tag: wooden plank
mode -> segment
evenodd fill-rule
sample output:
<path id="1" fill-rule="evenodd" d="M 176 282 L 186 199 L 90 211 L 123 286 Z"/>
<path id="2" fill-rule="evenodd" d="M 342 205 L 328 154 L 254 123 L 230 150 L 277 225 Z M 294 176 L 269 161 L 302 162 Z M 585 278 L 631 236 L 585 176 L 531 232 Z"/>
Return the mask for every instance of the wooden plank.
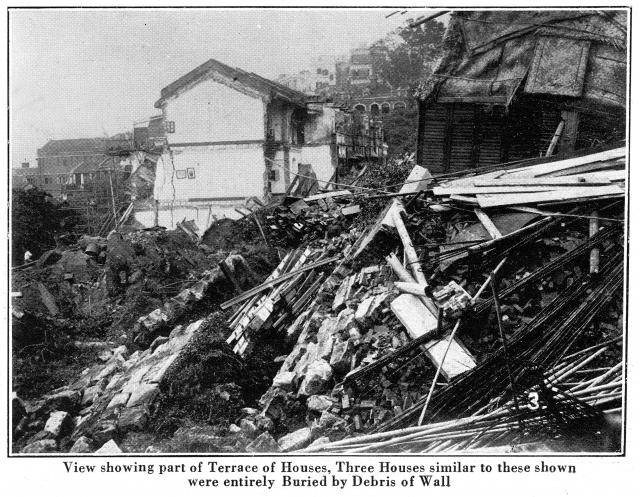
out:
<path id="1" fill-rule="evenodd" d="M 508 187 L 535 186 L 539 187 L 544 186 L 598 186 L 607 185 L 612 182 L 609 178 L 602 176 L 599 178 L 590 179 L 581 175 L 576 176 L 549 177 L 529 178 L 500 178 L 488 181 L 478 181 L 473 184 L 477 187 Z"/>
<path id="2" fill-rule="evenodd" d="M 323 199 L 336 197 L 343 196 L 349 196 L 353 195 L 353 192 L 349 190 L 341 190 L 337 191 L 332 191 L 324 193 L 313 195 L 302 199 L 306 202 L 315 201 Z"/>
<path id="3" fill-rule="evenodd" d="M 577 166 L 572 168 L 538 175 L 541 177 L 561 177 L 569 175 L 587 174 L 588 173 L 622 169 L 626 168 L 626 158 L 616 160 L 599 162 Z"/>
<path id="4" fill-rule="evenodd" d="M 484 227 L 493 239 L 501 238 L 502 234 L 495 225 L 489 216 L 485 212 L 478 208 L 475 208 L 474 211 L 476 215 Z"/>
<path id="5" fill-rule="evenodd" d="M 626 180 L 627 176 L 627 171 L 624 169 L 618 169 L 614 170 L 605 170 L 580 174 L 579 175 L 580 178 L 583 178 L 589 181 L 608 180 L 611 182 L 620 181 Z M 561 176 L 557 177 L 553 176 L 548 176 L 544 178 L 550 178 L 552 177 L 560 179 L 561 178 L 570 178 L 575 177 L 572 175 L 565 176 Z"/>
<path id="6" fill-rule="evenodd" d="M 434 365 L 438 366 L 443 361 L 440 372 L 448 382 L 456 376 L 476 367 L 476 361 L 469 353 L 459 341 L 457 337 L 453 339 L 447 351 L 450 336 L 446 336 L 441 339 L 429 342 L 425 345 L 427 354 Z"/>
<path id="7" fill-rule="evenodd" d="M 467 196 L 461 195 L 451 195 L 450 198 L 452 200 L 469 204 L 475 205 L 479 205 L 479 203 L 476 197 Z"/>
<path id="8" fill-rule="evenodd" d="M 616 185 L 586 188 L 565 188 L 560 190 L 534 193 L 528 193 L 497 195 L 477 195 L 479 205 L 483 208 L 524 204 L 557 201 L 568 201 L 576 199 L 613 195 L 624 195 L 624 190 Z"/>
<path id="9" fill-rule="evenodd" d="M 473 176 L 465 177 L 459 179 L 451 180 L 445 183 L 441 183 L 440 186 L 444 187 L 447 186 L 451 187 L 456 186 L 466 186 L 473 185 L 475 181 L 489 180 L 500 177 L 508 171 L 505 170 L 497 170 L 489 173 L 481 174 Z"/>
<path id="10" fill-rule="evenodd" d="M 410 294 L 402 294 L 392 301 L 390 305 L 392 311 L 403 325 L 411 339 L 415 339 L 426 333 L 437 329 L 437 319 L 420 300 L 417 296 Z"/>
<path id="11" fill-rule="evenodd" d="M 463 195 L 492 194 L 492 193 L 501 194 L 517 193 L 522 192 L 528 193 L 533 192 L 549 191 L 554 189 L 554 186 L 537 186 L 533 185 L 529 186 L 502 186 L 498 185 L 484 186 L 471 186 L 445 187 L 435 187 L 432 193 L 436 196 Z"/>
<path id="12" fill-rule="evenodd" d="M 405 328 L 410 338 L 414 340 L 437 329 L 438 320 L 422 303 L 417 296 L 410 294 L 402 294 L 391 302 L 390 306 L 392 311 Z M 442 374 L 448 380 L 475 366 L 475 360 L 454 340 L 445 358 L 442 368 Z M 432 362 L 436 365 L 440 364 L 448 342 L 448 337 L 428 342 L 425 347 L 425 351 Z"/>
<path id="13" fill-rule="evenodd" d="M 406 179 L 399 193 L 403 194 L 414 193 L 425 190 L 434 178 L 426 168 L 416 165 L 412 170 Z"/>
<path id="14" fill-rule="evenodd" d="M 622 157 L 626 157 L 626 149 L 623 147 L 602 152 L 553 162 L 532 166 L 526 166 L 521 168 L 510 170 L 501 177 L 507 178 L 510 177 L 532 177 L 547 173 L 552 173 L 582 165 L 617 159 Z"/>

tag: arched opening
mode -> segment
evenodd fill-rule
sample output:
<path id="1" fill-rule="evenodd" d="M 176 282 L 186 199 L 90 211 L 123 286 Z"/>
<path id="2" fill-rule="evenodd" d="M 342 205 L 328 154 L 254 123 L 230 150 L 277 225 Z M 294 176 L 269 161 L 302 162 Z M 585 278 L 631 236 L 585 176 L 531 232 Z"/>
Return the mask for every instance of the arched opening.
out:
<path id="1" fill-rule="evenodd" d="M 354 110 L 362 112 L 365 112 L 366 110 L 364 105 L 362 104 L 358 104 L 354 106 Z"/>
<path id="2" fill-rule="evenodd" d="M 393 107 L 395 111 L 404 111 L 406 108 L 406 104 L 403 102 L 396 102 Z"/>
<path id="3" fill-rule="evenodd" d="M 372 115 L 378 115 L 380 112 L 380 108 L 378 104 L 376 103 L 374 103 L 370 105 L 370 111 Z"/>
<path id="4" fill-rule="evenodd" d="M 388 103 L 383 103 L 382 106 L 382 113 L 384 114 L 388 114 L 390 111 L 390 104 Z"/>

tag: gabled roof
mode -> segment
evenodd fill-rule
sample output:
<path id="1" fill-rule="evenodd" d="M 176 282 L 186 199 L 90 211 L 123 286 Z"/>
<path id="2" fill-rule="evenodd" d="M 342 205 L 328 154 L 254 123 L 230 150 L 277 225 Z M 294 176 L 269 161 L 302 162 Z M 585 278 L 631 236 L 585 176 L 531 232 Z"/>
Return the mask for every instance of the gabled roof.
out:
<path id="1" fill-rule="evenodd" d="M 78 139 L 49 140 L 43 147 L 38 149 L 38 157 L 43 157 L 55 155 L 71 155 L 81 153 L 89 153 L 104 152 L 106 142 L 105 138 L 80 138 Z"/>
<path id="2" fill-rule="evenodd" d="M 114 158 L 109 156 L 91 156 L 93 157 L 88 157 L 79 164 L 70 172 L 71 174 L 86 173 L 90 173 L 100 171 L 106 171 L 114 168 Z"/>
<path id="3" fill-rule="evenodd" d="M 452 14 L 444 39 L 445 52 L 431 76 L 419 85 L 415 97 L 443 102 L 478 102 L 508 105 L 518 89 L 525 93 L 587 99 L 598 104 L 623 108 L 626 104 L 626 37 L 627 14 L 625 10 L 609 11 L 581 10 L 551 11 L 464 11 Z"/>
<path id="4" fill-rule="evenodd" d="M 294 90 L 276 82 L 264 78 L 254 73 L 251 73 L 238 68 L 233 68 L 214 59 L 211 59 L 183 76 L 161 90 L 161 97 L 155 104 L 155 108 L 161 108 L 165 101 L 178 93 L 184 88 L 204 78 L 209 74 L 214 73 L 220 74 L 238 84 L 251 88 L 260 93 L 268 97 L 276 97 L 296 104 L 303 105 L 306 101 L 307 97 L 304 93 Z"/>

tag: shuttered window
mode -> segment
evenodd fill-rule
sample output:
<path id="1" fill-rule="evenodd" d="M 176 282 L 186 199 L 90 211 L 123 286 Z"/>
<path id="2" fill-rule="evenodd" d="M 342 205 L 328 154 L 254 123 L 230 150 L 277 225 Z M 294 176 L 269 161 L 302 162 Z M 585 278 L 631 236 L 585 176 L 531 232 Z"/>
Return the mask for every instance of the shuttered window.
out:
<path id="1" fill-rule="evenodd" d="M 420 157 L 421 163 L 434 173 L 450 172 L 476 168 L 500 162 L 500 153 L 502 126 L 501 121 L 503 115 L 497 115 L 491 107 L 487 108 L 472 104 L 436 104 L 427 108 L 424 112 L 425 119 L 423 123 L 420 144 Z"/>

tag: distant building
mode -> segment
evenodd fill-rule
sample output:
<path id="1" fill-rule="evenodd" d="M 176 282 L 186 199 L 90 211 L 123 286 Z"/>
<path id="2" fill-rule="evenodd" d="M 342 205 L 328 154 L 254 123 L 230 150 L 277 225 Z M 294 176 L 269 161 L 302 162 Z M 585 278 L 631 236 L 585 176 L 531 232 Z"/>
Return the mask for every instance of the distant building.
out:
<path id="1" fill-rule="evenodd" d="M 92 138 L 86 139 L 79 139 L 50 140 L 42 147 L 37 150 L 37 178 L 33 184 L 46 191 L 55 198 L 61 198 L 66 185 L 70 185 L 76 182 L 76 178 L 73 173 L 76 168 L 88 162 L 93 164 L 113 158 L 106 155 L 106 140 L 102 138 Z M 81 172 L 77 180 L 81 185 L 84 180 Z"/>
<path id="2" fill-rule="evenodd" d="M 161 151 L 165 144 L 165 137 L 164 124 L 162 115 L 157 115 L 149 118 L 149 120 L 141 122 L 135 124 L 133 130 L 133 140 L 135 150 L 141 150 L 153 152 Z"/>
<path id="3" fill-rule="evenodd" d="M 276 80 L 277 83 L 282 84 L 290 88 L 307 94 L 322 95 L 328 95 L 336 84 L 336 66 L 333 60 L 325 57 L 319 57 L 310 64 L 308 69 L 304 69 L 295 74 L 281 74 Z"/>
<path id="4" fill-rule="evenodd" d="M 373 79 L 373 67 L 371 54 L 368 48 L 363 47 L 352 50 L 351 53 L 349 62 L 348 85 L 355 86 L 369 85 Z"/>

